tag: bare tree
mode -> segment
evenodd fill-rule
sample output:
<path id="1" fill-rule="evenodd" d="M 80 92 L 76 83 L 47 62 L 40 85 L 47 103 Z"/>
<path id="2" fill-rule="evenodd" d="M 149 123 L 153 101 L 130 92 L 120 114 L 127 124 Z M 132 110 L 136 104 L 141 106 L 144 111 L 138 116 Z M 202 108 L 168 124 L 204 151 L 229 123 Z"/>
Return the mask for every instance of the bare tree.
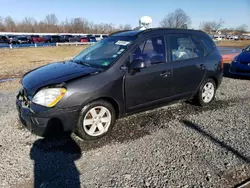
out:
<path id="1" fill-rule="evenodd" d="M 120 29 L 114 26 L 114 25 L 110 23 L 111 24 L 104 23 L 96 24 L 87 20 L 83 18 L 77 17 L 79 18 L 66 19 L 65 21 L 59 22 L 55 14 L 48 14 L 43 21 L 39 21 L 39 22 L 34 19 L 30 17 L 26 17 L 19 22 L 16 22 L 9 16 L 5 18 L 0 18 L 0 31 L 18 32 L 39 32 L 39 33 L 47 32 L 60 33 L 58 32 L 71 33 L 111 33 Z M 127 24 L 123 25 L 122 24 L 122 29 L 131 29 L 131 25 Z"/>
<path id="2" fill-rule="evenodd" d="M 82 18 L 75 18 L 71 20 L 69 32 L 72 32 L 79 33 L 83 32 L 83 28 L 84 24 Z"/>
<path id="3" fill-rule="evenodd" d="M 244 24 L 240 26 L 235 29 L 235 34 L 240 35 L 241 35 L 246 32 L 247 32 L 247 30 L 248 26 Z"/>
<path id="4" fill-rule="evenodd" d="M 1 16 L 0 19 L 0 31 L 3 32 L 5 31 L 5 27 L 3 18 Z"/>
<path id="5" fill-rule="evenodd" d="M 123 24 L 119 25 L 119 30 L 131 30 L 132 28 L 133 27 L 129 24 L 121 25 Z"/>
<path id="6" fill-rule="evenodd" d="M 219 21 L 215 21 L 211 22 L 212 29 L 216 31 L 218 30 L 223 26 L 224 22 L 221 18 Z"/>
<path id="7" fill-rule="evenodd" d="M 16 24 L 18 29 L 18 31 L 23 32 L 33 32 L 37 31 L 35 29 L 35 27 L 37 24 L 36 20 L 32 19 L 34 18 L 29 17 L 25 17 L 20 23 Z"/>
<path id="8" fill-rule="evenodd" d="M 7 16 L 4 20 L 6 30 L 8 31 L 15 32 L 16 30 L 16 24 L 14 20 L 13 20 L 11 16 Z"/>
<path id="9" fill-rule="evenodd" d="M 55 14 L 50 14 L 46 16 L 44 22 L 45 24 L 50 25 L 56 25 L 58 22 L 58 20 Z"/>
<path id="10" fill-rule="evenodd" d="M 218 30 L 223 26 L 224 22 L 221 18 L 219 21 L 212 21 L 202 22 L 200 25 L 200 29 L 208 33 L 211 33 L 212 31 L 216 31 Z"/>
<path id="11" fill-rule="evenodd" d="M 162 20 L 160 23 L 161 28 L 162 27 L 175 28 L 188 28 L 190 26 L 191 22 L 191 18 L 187 15 L 185 11 L 181 9 L 176 9 L 174 12 L 170 13 L 164 18 Z"/>

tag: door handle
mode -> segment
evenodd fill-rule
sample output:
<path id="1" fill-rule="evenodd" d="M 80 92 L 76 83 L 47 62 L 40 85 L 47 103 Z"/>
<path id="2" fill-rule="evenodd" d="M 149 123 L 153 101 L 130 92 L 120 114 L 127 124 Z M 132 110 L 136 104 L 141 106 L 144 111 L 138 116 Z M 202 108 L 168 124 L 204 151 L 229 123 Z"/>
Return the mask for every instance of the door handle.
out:
<path id="1" fill-rule="evenodd" d="M 169 76 L 170 74 L 171 76 L 171 72 L 169 71 L 163 71 L 160 75 L 160 76 L 165 77 Z"/>
<path id="2" fill-rule="evenodd" d="M 200 64 L 199 67 L 201 69 L 205 69 L 206 67 L 204 64 Z"/>

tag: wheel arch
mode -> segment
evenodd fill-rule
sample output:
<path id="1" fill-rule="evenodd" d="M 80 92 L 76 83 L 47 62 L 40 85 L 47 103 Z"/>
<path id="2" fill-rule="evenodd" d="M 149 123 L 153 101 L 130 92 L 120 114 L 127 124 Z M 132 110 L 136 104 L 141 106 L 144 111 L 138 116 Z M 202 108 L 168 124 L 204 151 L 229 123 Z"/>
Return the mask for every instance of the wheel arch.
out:
<path id="1" fill-rule="evenodd" d="M 208 77 L 208 79 L 211 79 L 215 82 L 216 86 L 216 90 L 218 87 L 219 82 L 218 79 L 216 77 L 210 76 L 212 77 Z"/>
<path id="2" fill-rule="evenodd" d="M 116 117 L 116 118 L 120 117 L 120 111 L 121 113 L 119 103 L 114 99 L 110 97 L 100 97 L 95 99 L 94 99 L 88 102 L 89 103 L 91 103 L 95 101 L 102 100 L 109 102 L 114 108 L 116 115 L 115 113 Z"/>

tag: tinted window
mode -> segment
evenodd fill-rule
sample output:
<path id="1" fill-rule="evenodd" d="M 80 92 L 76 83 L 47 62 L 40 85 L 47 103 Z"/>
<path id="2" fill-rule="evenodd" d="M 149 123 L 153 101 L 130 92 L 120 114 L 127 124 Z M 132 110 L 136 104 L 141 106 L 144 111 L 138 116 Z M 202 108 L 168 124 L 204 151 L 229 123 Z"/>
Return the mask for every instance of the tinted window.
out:
<path id="1" fill-rule="evenodd" d="M 1 40 L 7 40 L 7 37 L 5 36 L 1 36 Z"/>
<path id="2" fill-rule="evenodd" d="M 176 61 L 190 59 L 196 58 L 203 55 L 204 53 L 199 44 L 189 36 L 177 35 L 173 36 L 169 36 L 170 49 L 171 51 L 172 57 L 171 57 L 173 61 Z"/>
<path id="3" fill-rule="evenodd" d="M 138 47 L 133 53 L 133 60 L 137 59 L 141 59 L 145 61 L 148 67 L 149 66 L 156 64 L 166 62 L 166 50 L 165 46 L 164 37 L 160 36 L 158 37 L 154 37 L 147 40 Z"/>
<path id="4" fill-rule="evenodd" d="M 20 37 L 17 39 L 22 40 L 27 40 L 27 37 Z"/>
<path id="5" fill-rule="evenodd" d="M 245 52 L 250 52 L 250 46 L 249 46 L 245 48 Z"/>
<path id="6" fill-rule="evenodd" d="M 206 51 L 207 54 L 212 52 L 215 46 L 214 42 L 208 37 L 201 36 L 200 38 L 199 36 L 199 39 L 204 47 Z"/>
<path id="7" fill-rule="evenodd" d="M 94 36 L 99 38 L 100 36 L 101 35 L 96 35 Z"/>

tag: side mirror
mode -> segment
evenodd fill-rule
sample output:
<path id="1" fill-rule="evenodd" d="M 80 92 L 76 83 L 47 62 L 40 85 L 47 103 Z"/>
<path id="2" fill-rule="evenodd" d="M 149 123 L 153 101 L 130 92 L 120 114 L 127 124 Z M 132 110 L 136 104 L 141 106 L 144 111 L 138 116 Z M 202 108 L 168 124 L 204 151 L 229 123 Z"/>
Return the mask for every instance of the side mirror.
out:
<path id="1" fill-rule="evenodd" d="M 146 64 L 143 60 L 139 59 L 134 60 L 131 64 L 129 68 L 131 70 L 129 71 L 134 71 L 138 72 L 142 69 L 146 68 Z"/>
<path id="2" fill-rule="evenodd" d="M 244 50 L 246 49 L 242 49 L 242 52 L 246 51 Z"/>

